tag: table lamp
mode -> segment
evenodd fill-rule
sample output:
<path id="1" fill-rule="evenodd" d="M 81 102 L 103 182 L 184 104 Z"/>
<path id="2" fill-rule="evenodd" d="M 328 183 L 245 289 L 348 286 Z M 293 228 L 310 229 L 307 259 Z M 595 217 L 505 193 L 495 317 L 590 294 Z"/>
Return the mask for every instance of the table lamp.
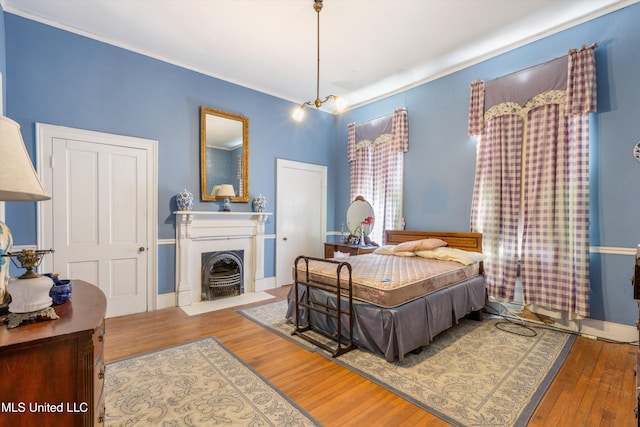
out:
<path id="1" fill-rule="evenodd" d="M 230 212 L 230 201 L 229 197 L 231 197 L 235 196 L 235 192 L 232 185 L 230 184 L 222 184 L 217 194 L 218 197 L 224 197 L 223 210 L 225 212 Z"/>
<path id="2" fill-rule="evenodd" d="M 0 115 L 0 201 L 38 201 L 47 200 L 52 197 L 47 194 L 39 180 L 21 136 L 20 127 L 17 123 L 6 117 Z M 8 300 L 7 286 L 9 282 L 9 264 L 10 258 L 5 254 L 10 253 L 13 241 L 10 230 L 5 223 L 0 221 L 0 311 L 6 311 Z M 47 296 L 44 296 L 44 289 L 36 292 L 26 292 L 30 299 L 46 302 L 50 286 L 46 291 Z M 15 301 L 12 295 L 11 305 L 7 306 L 9 311 L 14 303 L 26 307 L 31 306 L 29 301 Z M 47 304 L 51 305 L 51 300 L 49 296 Z"/>

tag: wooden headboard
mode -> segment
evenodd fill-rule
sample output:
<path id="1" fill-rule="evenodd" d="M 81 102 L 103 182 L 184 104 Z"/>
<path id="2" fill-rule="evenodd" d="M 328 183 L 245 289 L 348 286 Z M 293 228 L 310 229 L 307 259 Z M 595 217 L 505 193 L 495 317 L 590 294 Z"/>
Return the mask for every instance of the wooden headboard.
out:
<path id="1" fill-rule="evenodd" d="M 482 234 L 473 232 L 440 232 L 430 231 L 408 230 L 385 230 L 385 244 L 390 245 L 396 245 L 403 242 L 431 238 L 436 238 L 447 242 L 449 247 L 461 249 L 476 252 L 482 252 Z"/>

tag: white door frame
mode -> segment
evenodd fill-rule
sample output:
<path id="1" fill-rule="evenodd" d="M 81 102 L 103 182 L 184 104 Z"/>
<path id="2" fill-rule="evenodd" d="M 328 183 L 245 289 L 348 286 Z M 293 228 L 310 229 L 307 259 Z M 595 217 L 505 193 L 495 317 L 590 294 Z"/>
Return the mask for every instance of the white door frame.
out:
<path id="1" fill-rule="evenodd" d="M 314 172 L 321 173 L 322 186 L 323 190 L 320 196 L 321 211 L 320 228 L 320 238 L 324 243 L 326 240 L 327 214 L 327 166 L 288 160 L 278 158 L 276 162 L 276 177 L 282 176 L 280 170 L 286 168 L 299 169 Z M 281 201 L 295 197 L 295 194 L 283 194 L 280 181 L 277 177 L 276 182 L 276 233 L 282 233 L 283 228 L 282 225 L 286 218 L 282 213 L 286 210 L 281 206 Z M 283 244 L 281 240 L 284 236 L 277 236 L 276 243 L 276 286 L 280 286 L 279 283 L 278 272 L 282 270 L 278 267 L 278 261 L 280 250 L 279 246 Z"/>
<path id="2" fill-rule="evenodd" d="M 45 173 L 45 164 L 53 160 L 46 157 L 45 145 L 53 138 L 81 140 L 86 140 L 92 143 L 114 145 L 139 149 L 147 151 L 147 182 L 149 186 L 147 205 L 147 219 L 148 253 L 149 261 L 147 265 L 147 311 L 156 310 L 158 297 L 157 274 L 157 213 L 158 207 L 157 200 L 158 188 L 157 175 L 158 155 L 157 151 L 158 141 L 126 136 L 117 135 L 40 123 L 36 123 L 36 168 L 40 179 L 45 189 L 50 193 L 52 188 L 52 175 Z M 51 201 L 37 203 L 37 247 L 43 249 L 53 248 L 53 213 Z M 42 267 L 44 272 L 52 269 L 52 263 L 43 256 Z"/>

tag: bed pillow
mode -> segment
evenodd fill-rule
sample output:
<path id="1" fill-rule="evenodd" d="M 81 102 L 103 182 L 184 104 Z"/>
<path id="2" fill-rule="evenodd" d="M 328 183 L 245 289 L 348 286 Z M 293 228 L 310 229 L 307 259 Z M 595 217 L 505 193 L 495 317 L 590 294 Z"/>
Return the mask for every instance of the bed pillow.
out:
<path id="1" fill-rule="evenodd" d="M 413 256 L 417 255 L 413 252 L 395 252 L 396 245 L 383 245 L 376 249 L 375 249 L 373 253 L 378 254 L 384 255 L 405 256 Z"/>
<path id="2" fill-rule="evenodd" d="M 437 248 L 447 246 L 447 243 L 442 240 L 434 238 L 428 238 L 419 240 L 404 242 L 399 244 L 394 248 L 394 252 L 411 252 L 431 250 Z"/>
<path id="3" fill-rule="evenodd" d="M 486 257 L 483 253 L 467 251 L 455 248 L 444 247 L 440 247 L 432 250 L 422 251 L 415 251 L 416 255 L 425 258 L 458 262 L 464 265 L 469 265 L 484 260 Z"/>

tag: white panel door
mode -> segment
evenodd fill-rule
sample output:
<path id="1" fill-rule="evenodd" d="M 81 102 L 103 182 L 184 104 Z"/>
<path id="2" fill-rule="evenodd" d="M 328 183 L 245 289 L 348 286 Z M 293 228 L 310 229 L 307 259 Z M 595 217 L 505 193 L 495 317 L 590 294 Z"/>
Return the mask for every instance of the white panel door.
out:
<path id="1" fill-rule="evenodd" d="M 147 214 L 147 154 L 145 150 L 101 143 L 55 138 L 53 142 L 53 225 L 54 271 L 60 271 L 63 277 L 81 279 L 97 285 L 107 296 L 107 317 L 147 311 L 147 286 L 148 240 L 146 224 Z"/>
<path id="2" fill-rule="evenodd" d="M 324 243 L 326 239 L 326 224 L 327 170 L 324 166 L 277 159 L 277 218 L 276 226 L 277 230 L 276 257 L 276 285 L 281 286 L 293 283 L 291 271 L 297 256 L 304 255 L 322 258 L 324 253 Z"/>

